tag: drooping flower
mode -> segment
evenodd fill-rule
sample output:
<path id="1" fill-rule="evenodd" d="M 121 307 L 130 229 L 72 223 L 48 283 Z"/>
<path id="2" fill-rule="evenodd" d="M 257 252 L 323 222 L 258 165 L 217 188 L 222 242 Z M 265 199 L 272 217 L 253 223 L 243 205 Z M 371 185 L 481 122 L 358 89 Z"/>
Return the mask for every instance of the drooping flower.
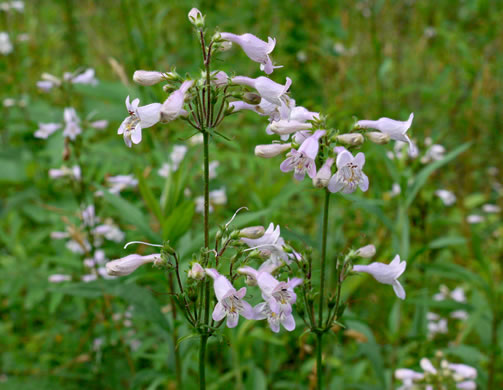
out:
<path id="1" fill-rule="evenodd" d="M 136 254 L 132 254 L 125 257 L 115 260 L 106 263 L 106 268 L 108 275 L 115 276 L 125 276 L 130 274 L 142 265 L 149 263 L 154 263 L 162 259 L 160 254 L 154 254 L 143 256 Z"/>
<path id="2" fill-rule="evenodd" d="M 95 70 L 91 68 L 89 68 L 84 71 L 80 73 L 77 74 L 67 73 L 64 74 L 64 80 L 69 81 L 73 84 L 96 85 L 98 84 L 98 81 L 95 76 Z"/>
<path id="3" fill-rule="evenodd" d="M 35 133 L 34 134 L 35 138 L 46 139 L 52 134 L 56 131 L 61 128 L 61 124 L 57 123 L 39 123 L 39 127 Z"/>
<path id="4" fill-rule="evenodd" d="M 368 178 L 362 170 L 365 163 L 365 155 L 360 152 L 354 158 L 349 151 L 345 150 L 337 155 L 336 165 L 338 169 L 337 173 L 333 175 L 328 184 L 328 191 L 335 193 L 341 191 L 342 193 L 347 194 L 354 192 L 358 186 L 363 192 L 367 191 L 369 184 Z"/>
<path id="5" fill-rule="evenodd" d="M 406 266 L 406 261 L 401 262 L 399 254 L 398 256 L 397 254 L 390 264 L 386 264 L 378 262 L 371 263 L 370 265 L 353 265 L 353 271 L 367 273 L 371 275 L 379 282 L 385 284 L 392 285 L 394 291 L 398 298 L 405 299 L 406 295 L 405 291 L 399 281 L 397 280 L 405 270 Z"/>
<path id="6" fill-rule="evenodd" d="M 250 59 L 260 64 L 260 69 L 264 71 L 267 74 L 271 74 L 275 68 L 280 66 L 274 66 L 269 55 L 274 49 L 276 42 L 276 40 L 270 37 L 268 38 L 268 42 L 264 42 L 253 34 L 248 33 L 241 35 L 232 34 L 232 33 L 223 32 L 219 34 L 223 40 L 229 41 L 239 45 Z"/>
<path id="7" fill-rule="evenodd" d="M 254 319 L 254 312 L 250 304 L 243 300 L 243 299 L 246 294 L 246 286 L 237 291 L 225 276 L 219 274 L 216 269 L 206 269 L 206 275 L 207 274 L 214 279 L 214 291 L 218 302 L 215 306 L 212 315 L 213 320 L 220 321 L 227 317 L 227 321 L 226 324 L 228 328 L 233 328 L 237 326 L 240 315 L 247 319 Z"/>
<path id="8" fill-rule="evenodd" d="M 108 219 L 104 224 L 99 225 L 94 228 L 93 234 L 104 237 L 108 240 L 113 241 L 118 243 L 124 241 L 125 233 L 120 230 L 119 227 L 114 224 Z"/>
<path id="9" fill-rule="evenodd" d="M 122 191 L 128 188 L 135 188 L 138 184 L 138 180 L 132 175 L 118 175 L 114 176 L 111 176 L 106 179 L 107 183 L 111 184 L 109 192 L 113 194 L 118 194 Z"/>
<path id="10" fill-rule="evenodd" d="M 132 143 L 137 144 L 141 142 L 142 136 L 142 129 L 151 127 L 160 121 L 160 115 L 161 103 L 153 103 L 145 106 L 139 107 L 139 99 L 134 99 L 131 104 L 128 95 L 125 101 L 129 115 L 121 124 L 118 130 L 118 134 L 123 134 L 125 144 L 129 147 L 131 147 Z"/>
<path id="11" fill-rule="evenodd" d="M 304 179 L 306 172 L 310 178 L 314 178 L 316 174 L 316 165 L 315 160 L 318 154 L 319 148 L 319 139 L 327 132 L 324 130 L 317 130 L 315 133 L 303 142 L 298 151 L 293 148 L 289 153 L 287 159 L 281 163 L 280 168 L 282 172 L 289 172 L 293 170 L 295 179 L 300 181 Z"/>
<path id="12" fill-rule="evenodd" d="M 156 71 L 152 71 L 138 70 L 134 72 L 133 77 L 133 81 L 137 83 L 138 84 L 145 86 L 151 86 L 156 84 L 160 82 L 165 79 L 165 75 L 163 73 Z"/>
<path id="13" fill-rule="evenodd" d="M 161 118 L 163 122 L 169 122 L 174 120 L 180 116 L 186 115 L 186 112 L 183 108 L 184 103 L 186 95 L 189 89 L 193 86 L 194 82 L 193 80 L 187 80 L 182 83 L 179 89 L 171 93 L 171 94 L 164 102 L 161 107 L 160 112 Z"/>
<path id="14" fill-rule="evenodd" d="M 417 154 L 413 151 L 417 150 L 416 146 L 412 142 L 406 134 L 412 123 L 414 116 L 412 112 L 407 121 L 399 121 L 384 117 L 377 120 L 361 120 L 356 123 L 356 126 L 362 128 L 369 128 L 376 129 L 380 131 L 389 135 L 391 139 L 400 141 L 405 142 L 409 144 L 409 154 Z"/>
<path id="15" fill-rule="evenodd" d="M 271 270 L 267 272 L 271 272 L 285 263 L 290 265 L 291 261 L 290 256 L 296 256 L 295 252 L 290 255 L 285 252 L 283 248 L 285 241 L 280 235 L 280 227 L 278 224 L 275 228 L 273 223 L 270 223 L 264 234 L 260 238 L 252 239 L 244 237 L 240 239 L 251 248 L 256 248 L 265 256 L 270 258 L 262 264 L 258 271 L 270 269 Z"/>
<path id="16" fill-rule="evenodd" d="M 364 258 L 370 258 L 374 256 L 376 252 L 376 249 L 374 245 L 370 244 L 360 248 L 357 251 L 356 249 L 355 255 Z"/>
<path id="17" fill-rule="evenodd" d="M 243 76 L 237 76 L 232 78 L 232 83 L 240 85 L 246 85 L 251 87 L 257 90 L 261 97 L 270 103 L 277 105 L 287 104 L 284 98 L 290 87 L 292 82 L 288 76 L 286 79 L 286 84 L 284 85 L 279 84 L 266 77 L 262 76 L 255 79 Z"/>
<path id="18" fill-rule="evenodd" d="M 73 141 L 76 139 L 77 135 L 81 134 L 82 131 L 80 127 L 80 119 L 77 114 L 74 108 L 70 107 L 64 109 L 64 115 L 65 127 L 63 133 L 63 135 Z"/>
<path id="19" fill-rule="evenodd" d="M 313 179 L 313 185 L 318 188 L 326 188 L 332 175 L 331 168 L 334 162 L 334 158 L 328 158 L 323 165 L 318 171 Z"/>

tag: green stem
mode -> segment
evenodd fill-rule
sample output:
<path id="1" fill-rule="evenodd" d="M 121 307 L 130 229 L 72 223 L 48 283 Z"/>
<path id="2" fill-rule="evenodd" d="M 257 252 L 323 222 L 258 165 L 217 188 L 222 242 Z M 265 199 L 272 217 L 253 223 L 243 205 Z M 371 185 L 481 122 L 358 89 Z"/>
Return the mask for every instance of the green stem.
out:
<path id="1" fill-rule="evenodd" d="M 317 378 L 317 386 L 318 390 L 322 390 L 323 388 L 323 374 L 322 353 L 322 342 L 323 334 L 324 333 L 321 332 L 317 333 L 317 364 L 316 368 Z"/>
<path id="2" fill-rule="evenodd" d="M 319 309 L 319 319 L 318 317 L 319 324 L 320 329 L 323 323 L 323 314 L 325 282 L 326 255 L 327 238 L 328 226 L 329 202 L 330 198 L 330 192 L 325 188 L 325 198 L 323 214 L 323 223 L 321 255 L 321 259 L 320 286 Z"/>
<path id="3" fill-rule="evenodd" d="M 206 389 L 206 385 L 205 376 L 206 347 L 208 336 L 206 333 L 201 336 L 201 341 L 199 355 L 199 362 L 200 386 L 200 390 L 204 390 Z"/>

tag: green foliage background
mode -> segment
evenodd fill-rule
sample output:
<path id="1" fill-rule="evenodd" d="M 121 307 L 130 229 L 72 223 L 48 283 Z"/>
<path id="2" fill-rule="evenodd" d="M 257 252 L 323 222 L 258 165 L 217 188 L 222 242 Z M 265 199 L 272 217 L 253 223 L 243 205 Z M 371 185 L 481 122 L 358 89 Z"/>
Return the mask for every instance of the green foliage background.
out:
<path id="1" fill-rule="evenodd" d="M 169 70 L 174 65 L 179 73 L 197 76 L 201 65 L 198 44 L 186 15 L 193 5 L 207 15 L 206 25 L 239 34 L 247 32 L 278 39 L 272 58 L 283 66 L 270 76 L 276 81 L 293 80 L 291 92 L 298 104 L 328 114 L 331 125 L 348 129 L 354 119 L 388 117 L 405 120 L 412 110 L 416 115 L 410 133 L 424 153 L 425 136 L 448 149 L 447 159 L 425 166 L 417 160 L 388 161 L 384 153 L 393 147 L 364 144 L 370 187 L 368 193 L 334 197 L 330 221 L 329 260 L 348 249 L 374 243 L 378 250 L 377 260 L 387 262 L 398 252 L 408 261 L 404 281 L 408 299 L 399 303 L 391 289 L 365 277 L 353 278 L 343 287 L 348 306 L 343 329 L 336 329 L 327 340 L 325 359 L 330 372 L 328 389 L 394 389 L 393 371 L 399 367 L 417 368 L 419 359 L 441 349 L 451 361 L 474 365 L 479 373 L 478 386 L 487 389 L 491 363 L 496 374 L 493 390 L 503 386 L 502 368 L 503 336 L 501 297 L 502 226 L 499 213 L 480 225 L 468 226 L 465 218 L 486 203 L 502 203 L 488 167 L 502 168 L 503 12 L 502 2 L 486 0 L 389 1 L 227 1 L 81 0 L 26 2 L 25 13 L 0 13 L 0 31 L 30 34 L 29 42 L 15 44 L 12 54 L 0 57 L 1 98 L 26 99 L 26 107 L 1 107 L 0 132 L 0 373 L 8 377 L 1 389 L 90 388 L 174 389 L 173 330 L 165 275 L 147 266 L 125 279 L 87 284 L 51 285 L 46 280 L 51 273 L 81 269 L 81 259 L 50 238 L 50 232 L 63 229 L 62 216 L 76 219 L 77 202 L 65 184 L 48 180 L 47 169 L 62 166 L 62 137 L 39 140 L 33 137 L 38 122 L 61 121 L 63 107 L 74 105 L 81 112 L 112 121 L 106 131 L 83 135 L 90 151 L 83 157 L 87 178 L 96 178 L 92 188 L 99 189 L 105 176 L 132 173 L 143 179 L 140 190 L 126 192 L 121 198 L 107 195 L 97 207 L 118 221 L 130 240 L 160 241 L 163 235 L 174 240 L 187 265 L 202 240 L 202 219 L 182 197 L 187 184 L 196 196 L 201 194 L 201 150 L 193 146 L 179 173 L 167 184 L 155 173 L 174 145 L 193 134 L 179 122 L 146 130 L 143 143 L 129 150 L 115 130 L 125 116 L 124 99 L 128 94 L 148 103 L 166 98 L 161 88 L 133 86 L 131 76 L 135 69 Z M 321 199 L 308 182 L 299 184 L 279 171 L 280 159 L 260 160 L 253 155 L 254 145 L 270 142 L 263 120 L 248 112 L 225 120 L 222 130 L 231 141 L 219 140 L 211 146 L 211 158 L 221 162 L 212 190 L 226 186 L 229 203 L 211 215 L 215 224 L 226 222 L 238 207 L 247 206 L 250 212 L 239 217 L 236 225 L 280 223 L 284 238 L 317 248 L 320 243 Z M 208 379 L 212 389 L 304 389 L 314 385 L 313 340 L 299 319 L 296 331 L 274 335 L 263 322 L 241 322 L 237 329 L 224 331 L 222 341 L 211 339 Z M 39 92 L 35 85 L 43 71 L 57 75 L 86 66 L 95 68 L 101 84 L 95 87 L 81 86 L 73 97 Z M 446 315 L 457 308 L 469 311 L 469 320 L 449 323 L 449 333 L 428 339 L 425 314 L 432 310 Z M 260 70 L 237 47 L 221 55 L 215 66 L 229 73 L 259 76 Z M 180 344 L 185 389 L 195 388 L 197 375 L 197 343 L 190 338 Z M 431 299 L 441 284 L 464 287 L 469 298 L 466 304 Z M 100 309 L 122 312 L 133 304 L 134 336 Z M 159 223 L 148 194 L 157 199 L 168 184 L 171 191 Z M 453 190 L 458 198 L 454 207 L 446 208 L 433 192 L 441 187 Z M 108 339 L 105 348 L 96 353 L 91 346 L 97 333 Z M 119 245 L 106 244 L 108 258 L 126 255 Z M 400 196 L 391 199 L 388 192 L 396 181 L 403 187 Z M 128 343 L 132 338 L 142 341 L 139 349 L 131 350 Z M 180 336 L 190 335 L 185 325 L 179 325 Z"/>

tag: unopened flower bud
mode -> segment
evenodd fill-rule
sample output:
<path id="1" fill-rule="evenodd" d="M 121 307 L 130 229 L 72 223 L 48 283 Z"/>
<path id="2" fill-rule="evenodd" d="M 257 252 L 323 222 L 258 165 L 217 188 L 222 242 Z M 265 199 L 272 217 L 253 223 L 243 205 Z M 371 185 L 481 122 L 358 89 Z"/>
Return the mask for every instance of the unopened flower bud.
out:
<path id="1" fill-rule="evenodd" d="M 259 250 L 255 249 L 256 250 L 251 251 L 248 256 L 250 258 L 256 258 L 258 259 L 263 257 L 262 254 L 263 253 Z"/>
<path id="2" fill-rule="evenodd" d="M 163 73 L 155 71 L 151 71 L 137 70 L 136 72 L 135 70 L 133 77 L 133 81 L 140 85 L 147 86 L 155 85 L 164 79 L 164 77 Z"/>
<path id="3" fill-rule="evenodd" d="M 136 254 L 132 254 L 120 259 L 114 260 L 106 263 L 106 268 L 108 275 L 117 276 L 125 276 L 130 274 L 136 270 L 140 266 L 147 263 L 152 263 L 160 260 L 161 258 L 160 254 L 154 254 L 145 256 L 141 256 Z"/>
<path id="4" fill-rule="evenodd" d="M 358 249 L 355 253 L 355 255 L 364 258 L 370 258 L 374 256 L 376 252 L 376 249 L 374 245 L 368 245 Z"/>
<path id="5" fill-rule="evenodd" d="M 217 44 L 217 50 L 222 52 L 230 50 L 232 47 L 232 42 L 228 41 L 224 41 Z"/>
<path id="6" fill-rule="evenodd" d="M 192 264 L 192 268 L 190 269 L 188 273 L 188 277 L 197 280 L 202 280 L 205 276 L 205 272 L 203 268 L 199 263 L 196 262 Z"/>
<path id="7" fill-rule="evenodd" d="M 313 179 L 313 185 L 318 188 L 323 188 L 327 186 L 330 179 L 332 175 L 331 168 L 334 162 L 334 158 L 328 158 L 323 165 L 318 171 Z"/>
<path id="8" fill-rule="evenodd" d="M 266 158 L 271 158 L 276 156 L 292 148 L 291 143 L 281 144 L 277 143 L 275 144 L 261 145 L 257 145 L 255 148 L 255 155 L 259 157 Z"/>
<path id="9" fill-rule="evenodd" d="M 234 239 L 238 239 L 240 236 L 240 232 L 239 230 L 235 230 L 231 232 L 230 238 L 236 240 Z"/>
<path id="10" fill-rule="evenodd" d="M 255 239 L 259 238 L 263 236 L 265 232 L 265 230 L 263 226 L 251 226 L 253 227 L 248 227 L 240 230 L 239 235 L 239 237 L 251 239 Z"/>
<path id="11" fill-rule="evenodd" d="M 366 133 L 367 138 L 372 142 L 378 144 L 386 144 L 390 141 L 390 137 L 388 134 L 380 132 L 370 132 Z"/>
<path id="12" fill-rule="evenodd" d="M 261 97 L 259 94 L 251 92 L 247 92 L 243 94 L 242 99 L 244 101 L 247 103 L 254 105 L 256 105 L 260 103 L 262 98 Z"/>
<path id="13" fill-rule="evenodd" d="M 192 8 L 189 12 L 188 14 L 188 18 L 191 23 L 196 27 L 200 29 L 204 27 L 204 20 L 205 18 L 200 11 L 196 8 Z"/>
<path id="14" fill-rule="evenodd" d="M 361 145 L 364 141 L 364 139 L 362 135 L 358 133 L 346 133 L 348 134 L 343 134 L 336 137 L 336 141 L 337 141 L 344 144 L 352 146 L 356 146 Z"/>

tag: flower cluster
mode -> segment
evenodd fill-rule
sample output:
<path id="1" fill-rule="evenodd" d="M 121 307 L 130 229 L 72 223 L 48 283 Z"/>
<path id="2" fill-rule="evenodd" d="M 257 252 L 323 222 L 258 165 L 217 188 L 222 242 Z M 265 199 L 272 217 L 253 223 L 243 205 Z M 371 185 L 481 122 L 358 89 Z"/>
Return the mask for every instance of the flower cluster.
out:
<path id="1" fill-rule="evenodd" d="M 463 364 L 450 363 L 445 359 L 441 353 L 438 353 L 438 362 L 435 366 L 429 359 L 425 358 L 421 359 L 420 366 L 423 372 L 418 372 L 410 369 L 400 368 L 395 371 L 395 377 L 402 382 L 402 386 L 397 389 L 401 390 L 416 390 L 423 389 L 430 390 L 443 388 L 473 390 L 477 388 L 475 381 L 477 377 L 477 370 L 470 366 Z"/>

